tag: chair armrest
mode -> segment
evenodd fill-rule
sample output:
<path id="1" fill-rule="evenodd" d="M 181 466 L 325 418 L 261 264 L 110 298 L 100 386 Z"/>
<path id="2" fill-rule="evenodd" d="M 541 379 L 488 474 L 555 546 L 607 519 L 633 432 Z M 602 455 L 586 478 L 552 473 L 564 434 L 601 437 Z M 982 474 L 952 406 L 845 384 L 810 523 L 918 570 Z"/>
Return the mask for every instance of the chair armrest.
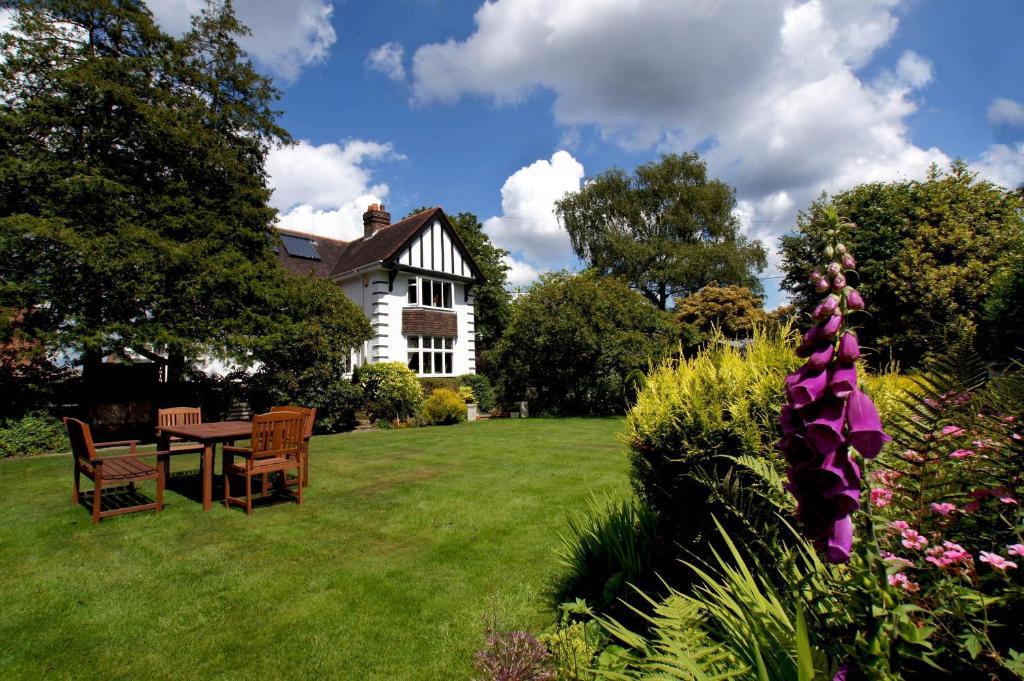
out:
<path id="1" fill-rule="evenodd" d="M 122 441 L 116 441 L 93 443 L 95 449 L 130 446 L 132 452 L 134 453 L 140 441 L 138 440 L 124 440 Z"/>
<path id="2" fill-rule="evenodd" d="M 242 447 L 230 445 L 222 445 L 222 454 L 229 454 L 245 456 L 251 456 L 252 452 L 251 448 Z"/>

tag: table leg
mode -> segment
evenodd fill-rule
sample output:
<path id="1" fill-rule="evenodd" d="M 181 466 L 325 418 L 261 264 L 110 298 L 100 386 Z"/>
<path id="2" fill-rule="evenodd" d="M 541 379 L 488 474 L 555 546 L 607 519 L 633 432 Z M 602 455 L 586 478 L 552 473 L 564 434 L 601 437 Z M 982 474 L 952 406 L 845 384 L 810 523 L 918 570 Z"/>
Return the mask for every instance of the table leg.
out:
<path id="1" fill-rule="evenodd" d="M 214 456 L 213 449 L 214 445 L 210 442 L 205 442 L 203 453 L 203 505 L 204 511 L 210 511 L 212 504 L 212 484 Z"/>
<path id="2" fill-rule="evenodd" d="M 170 436 L 162 434 L 158 434 L 157 443 L 157 451 L 166 451 L 170 450 Z M 166 482 L 170 477 L 170 456 L 165 457 L 163 462 L 164 472 L 164 478 Z"/>

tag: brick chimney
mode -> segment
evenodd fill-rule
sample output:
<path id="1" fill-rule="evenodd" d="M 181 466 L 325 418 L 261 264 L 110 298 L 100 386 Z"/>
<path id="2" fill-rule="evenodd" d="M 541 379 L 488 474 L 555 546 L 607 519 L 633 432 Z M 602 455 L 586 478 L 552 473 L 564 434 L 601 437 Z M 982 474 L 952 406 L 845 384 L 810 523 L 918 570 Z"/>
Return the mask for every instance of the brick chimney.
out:
<path id="1" fill-rule="evenodd" d="M 369 239 L 379 230 L 390 225 L 391 215 L 385 209 L 384 204 L 371 204 L 363 215 L 364 233 L 364 238 Z"/>

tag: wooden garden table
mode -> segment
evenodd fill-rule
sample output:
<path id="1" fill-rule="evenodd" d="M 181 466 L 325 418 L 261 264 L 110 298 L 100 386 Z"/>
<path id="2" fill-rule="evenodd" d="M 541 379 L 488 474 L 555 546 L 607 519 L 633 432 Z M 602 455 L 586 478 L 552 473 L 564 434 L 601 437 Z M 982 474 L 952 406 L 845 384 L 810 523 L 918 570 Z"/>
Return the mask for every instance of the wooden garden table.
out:
<path id="1" fill-rule="evenodd" d="M 187 425 L 165 426 L 161 427 L 158 445 L 159 450 L 165 451 L 170 448 L 170 438 L 174 436 L 185 440 L 198 442 L 203 445 L 202 464 L 202 490 L 204 511 L 209 511 L 212 506 L 212 488 L 214 461 L 214 448 L 217 443 L 224 443 L 249 438 L 252 433 L 252 423 L 245 421 L 222 421 Z"/>

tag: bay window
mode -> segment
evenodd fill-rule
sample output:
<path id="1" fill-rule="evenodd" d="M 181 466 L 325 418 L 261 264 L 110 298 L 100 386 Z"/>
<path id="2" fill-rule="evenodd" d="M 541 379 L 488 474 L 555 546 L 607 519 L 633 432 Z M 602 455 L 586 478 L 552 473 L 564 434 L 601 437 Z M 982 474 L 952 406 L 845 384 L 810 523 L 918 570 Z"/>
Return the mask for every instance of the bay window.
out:
<path id="1" fill-rule="evenodd" d="M 419 375 L 450 375 L 454 374 L 453 359 L 454 339 L 447 337 L 413 335 L 407 337 L 408 357 L 408 367 Z"/>

